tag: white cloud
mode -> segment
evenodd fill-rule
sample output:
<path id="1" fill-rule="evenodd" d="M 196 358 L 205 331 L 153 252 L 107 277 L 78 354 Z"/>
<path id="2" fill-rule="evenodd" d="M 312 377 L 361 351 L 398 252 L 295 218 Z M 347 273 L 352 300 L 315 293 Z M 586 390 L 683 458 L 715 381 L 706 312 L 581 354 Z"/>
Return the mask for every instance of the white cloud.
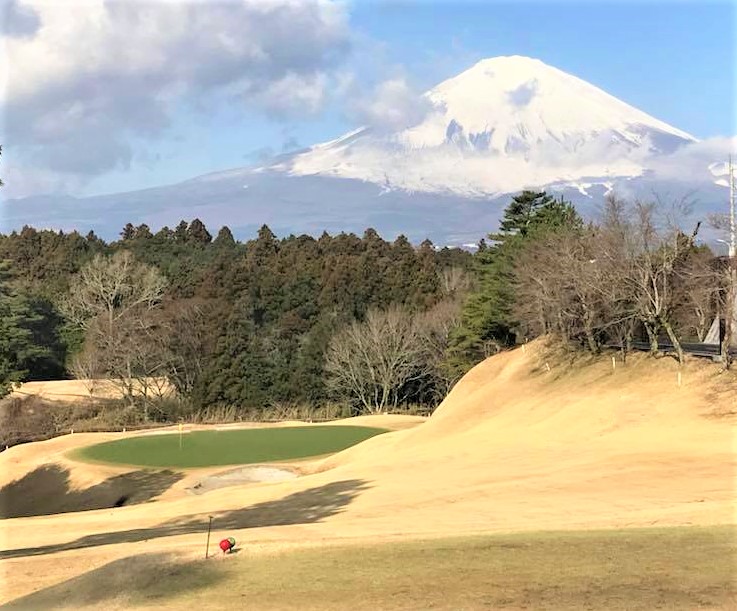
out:
<path id="1" fill-rule="evenodd" d="M 2 190 L 2 197 L 9 199 L 18 198 L 36 194 L 64 194 L 83 187 L 87 180 L 80 176 L 68 176 L 36 166 L 20 166 L 10 160 L 6 160 L 6 152 L 3 147 L 3 163 L 0 167 L 0 176 L 4 183 Z M 2 220 L 2 214 L 0 214 L 0 220 Z"/>
<path id="2" fill-rule="evenodd" d="M 716 183 L 717 179 L 711 170 L 718 164 L 727 159 L 730 154 L 734 157 L 737 152 L 737 136 L 732 137 L 715 137 L 684 145 L 671 154 L 652 158 L 646 161 L 646 166 L 660 178 L 665 180 L 684 181 L 708 181 Z"/>
<path id="3" fill-rule="evenodd" d="M 205 107 L 224 99 L 279 116 L 318 112 L 325 101 L 326 82 L 350 48 L 350 36 L 344 4 L 330 0 L 233 0 L 214 3 L 166 0 L 141 2 L 117 0 L 77 0 L 68 3 L 55 0 L 13 0 L 14 30 L 6 29 L 2 37 L 7 59 L 4 76 L 7 84 L 0 100 L 5 108 L 4 144 L 31 165 L 71 175 L 90 175 L 128 166 L 132 157 L 131 139 L 160 137 L 167 131 L 175 107 L 198 100 Z"/>
<path id="4" fill-rule="evenodd" d="M 314 114 L 323 108 L 327 95 L 328 78 L 325 74 L 301 75 L 290 73 L 279 80 L 271 83 L 261 91 L 254 91 L 247 94 L 253 103 L 262 109 L 266 114 L 276 118 L 288 118 L 295 115 Z"/>
<path id="5" fill-rule="evenodd" d="M 379 133 L 397 131 L 414 126 L 422 122 L 432 109 L 432 105 L 430 101 L 412 88 L 404 77 L 394 77 L 379 83 L 371 94 L 366 96 L 361 91 L 355 91 L 350 95 L 353 99 L 352 106 L 353 113 L 360 121 Z"/>

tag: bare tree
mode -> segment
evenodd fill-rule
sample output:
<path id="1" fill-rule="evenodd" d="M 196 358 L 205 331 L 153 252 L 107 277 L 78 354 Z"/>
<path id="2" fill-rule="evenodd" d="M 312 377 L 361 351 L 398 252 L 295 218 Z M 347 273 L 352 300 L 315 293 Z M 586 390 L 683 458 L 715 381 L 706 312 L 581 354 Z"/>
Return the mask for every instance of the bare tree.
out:
<path id="1" fill-rule="evenodd" d="M 712 321 L 717 313 L 720 295 L 723 289 L 722 270 L 718 265 L 718 261 L 710 251 L 704 248 L 693 252 L 684 265 L 680 273 L 680 289 L 676 312 L 682 327 L 695 335 L 700 342 L 704 341 Z"/>
<path id="2" fill-rule="evenodd" d="M 444 268 L 437 273 L 440 281 L 440 285 L 444 295 L 450 297 L 461 297 L 467 293 L 471 288 L 472 284 L 472 279 L 469 273 L 461 267 L 455 266 Z"/>
<path id="3" fill-rule="evenodd" d="M 161 323 L 166 335 L 167 375 L 171 384 L 182 397 L 190 396 L 197 382 L 202 376 L 206 360 L 214 347 L 215 339 L 208 324 L 208 319 L 213 316 L 215 306 L 211 303 L 193 300 L 172 304 L 164 313 Z"/>
<path id="4" fill-rule="evenodd" d="M 166 333 L 150 311 L 143 309 L 139 311 L 131 311 L 123 318 L 118 319 L 111 333 L 100 333 L 95 335 L 95 348 L 108 378 L 132 407 L 138 405 L 142 407 L 144 420 L 148 420 L 151 408 L 157 400 L 164 398 L 171 391 L 167 380 L 168 366 L 168 354 L 166 348 Z"/>
<path id="5" fill-rule="evenodd" d="M 581 340 L 593 354 L 598 352 L 600 346 L 599 331 L 605 325 L 604 308 L 605 280 L 606 267 L 597 255 L 598 236 L 595 227 L 561 230 L 547 234 L 526 246 L 518 257 L 515 266 L 517 296 L 516 303 L 516 315 L 525 328 L 540 333 L 557 332 L 564 341 Z"/>
<path id="6" fill-rule="evenodd" d="M 460 299 L 447 299 L 438 303 L 430 309 L 418 316 L 416 320 L 425 346 L 425 355 L 428 375 L 428 383 L 433 387 L 436 399 L 442 400 L 460 378 L 462 374 L 457 368 L 450 367 L 447 361 L 448 351 L 451 335 L 461 322 L 462 305 Z"/>
<path id="7" fill-rule="evenodd" d="M 160 378 L 165 377 L 167 359 L 160 327 L 152 313 L 159 305 L 166 282 L 155 268 L 136 262 L 130 251 L 121 251 L 109 258 L 98 256 L 85 266 L 71 282 L 70 292 L 60 307 L 67 318 L 85 330 L 85 346 L 78 358 L 79 363 L 86 363 L 85 368 L 99 371 L 117 387 L 125 399 L 133 406 L 140 402 L 143 407 L 144 419 L 148 419 L 151 398 L 164 392 Z"/>
<path id="8" fill-rule="evenodd" d="M 600 224 L 586 227 L 556 230 L 527 243 L 515 260 L 516 298 L 515 313 L 525 334 L 559 333 L 564 341 L 574 340 L 583 344 L 592 352 L 597 352 L 604 341 L 616 341 L 625 357 L 638 322 L 642 323 L 650 339 L 652 351 L 658 352 L 658 336 L 661 330 L 667 333 L 679 359 L 684 359 L 677 324 L 688 304 L 688 321 L 696 314 L 698 331 L 704 333 L 714 296 L 713 270 L 709 270 L 711 255 L 707 252 L 700 254 L 694 243 L 696 232 L 689 236 L 666 213 L 659 219 L 655 205 L 640 203 L 630 206 L 616 197 L 609 197 L 604 207 Z"/>
<path id="9" fill-rule="evenodd" d="M 564 305 L 561 294 L 560 275 L 557 264 L 557 245 L 550 235 L 544 239 L 533 242 L 523 249 L 515 261 L 514 273 L 515 281 L 515 300 L 514 313 L 521 326 L 521 334 L 525 337 L 541 335 L 557 331 L 566 341 L 569 337 L 568 328 L 564 321 L 563 312 Z"/>
<path id="10" fill-rule="evenodd" d="M 98 255 L 81 270 L 72 280 L 68 296 L 60 305 L 60 309 L 67 319 L 83 328 L 87 329 L 92 320 L 99 319 L 104 321 L 108 330 L 112 329 L 116 321 L 125 316 L 132 310 L 138 308 L 151 309 L 159 303 L 167 283 L 156 268 L 138 262 L 129 250 L 122 250 L 109 257 Z"/>
<path id="11" fill-rule="evenodd" d="M 328 385 L 337 394 L 352 398 L 361 406 L 361 410 L 368 413 L 380 413 L 391 407 L 395 408 L 406 399 L 409 384 L 427 374 L 427 352 L 422 331 L 407 311 L 395 306 L 385 311 L 373 310 L 368 312 L 363 322 L 354 322 L 334 337 L 327 352 L 325 369 L 328 374 Z"/>
<path id="12" fill-rule="evenodd" d="M 72 358 L 70 369 L 75 378 L 82 381 L 89 395 L 93 395 L 98 386 L 99 378 L 103 373 L 100 368 L 100 362 L 98 356 L 86 346 L 81 351 Z"/>
<path id="13" fill-rule="evenodd" d="M 657 333 L 661 328 L 666 332 L 676 352 L 679 362 L 683 362 L 684 355 L 679 338 L 673 327 L 673 313 L 678 303 L 679 280 L 693 247 L 693 236 L 689 237 L 676 227 L 672 226 L 659 231 L 656 223 L 654 205 L 637 202 L 635 206 L 635 221 L 634 226 L 636 251 L 632 254 L 633 272 L 631 280 L 638 297 L 637 303 L 638 315 L 647 329 L 653 348 L 657 351 Z"/>

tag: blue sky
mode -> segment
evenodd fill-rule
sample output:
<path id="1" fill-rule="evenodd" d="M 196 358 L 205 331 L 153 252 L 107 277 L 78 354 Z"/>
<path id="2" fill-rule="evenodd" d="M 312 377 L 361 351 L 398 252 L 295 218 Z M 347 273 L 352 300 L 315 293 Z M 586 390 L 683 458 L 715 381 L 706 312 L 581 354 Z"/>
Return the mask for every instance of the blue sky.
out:
<path id="1" fill-rule="evenodd" d="M 587 80 L 629 103 L 701 138 L 732 133 L 735 125 L 735 69 L 737 17 L 737 3 L 681 2 L 526 2 L 508 3 L 486 2 L 451 3 L 435 2 L 358 2 L 351 16 L 357 29 L 386 44 L 390 56 L 400 58 L 410 72 L 426 87 L 461 70 L 479 59 L 499 55 L 529 55 Z"/>
<path id="2" fill-rule="evenodd" d="M 151 56 L 171 54 L 156 81 L 129 77 L 140 63 L 139 76 L 149 69 L 144 60 L 119 46 L 115 29 L 87 32 L 81 24 L 78 37 L 97 42 L 100 54 L 123 58 L 96 71 L 86 69 L 88 50 L 59 77 L 58 89 L 51 89 L 39 68 L 38 89 L 30 89 L 15 107 L 11 96 L 3 132 L 4 164 L 10 164 L 24 195 L 51 190 L 63 190 L 79 195 L 129 190 L 174 182 L 212 171 L 245 165 L 284 151 L 333 138 L 361 123 L 360 103 L 382 79 L 400 76 L 418 93 L 490 56 L 529 55 L 593 83 L 617 97 L 699 138 L 735 135 L 735 70 L 737 15 L 734 2 L 513 2 L 387 2 L 359 0 L 337 6 L 342 22 L 336 25 L 328 14 L 319 25 L 325 29 L 306 44 L 304 54 L 315 62 L 306 67 L 298 55 L 283 60 L 279 46 L 273 50 L 275 71 L 283 70 L 282 60 L 309 79 L 318 73 L 324 77 L 320 99 L 308 113 L 299 109 L 310 105 L 316 85 L 305 85 L 305 95 L 275 118 L 272 105 L 280 103 L 279 78 L 259 73 L 247 94 L 222 94 L 238 82 L 238 73 L 226 75 L 216 96 L 206 73 L 219 70 L 218 50 L 203 42 L 209 64 L 182 39 L 144 40 L 152 49 Z M 47 34 L 33 24 L 78 19 L 80 8 L 69 2 L 68 16 L 34 4 L 41 0 L 10 0 L 18 16 L 16 32 L 4 32 L 19 46 L 9 46 L 12 66 L 14 52 L 30 58 L 45 44 L 58 49 L 58 41 L 35 38 Z M 120 70 L 122 82 L 130 78 L 123 95 L 100 95 L 93 106 L 84 93 L 101 80 Z M 149 96 L 160 95 L 161 104 L 138 113 L 149 101 L 146 89 L 168 72 L 185 74 Z M 232 36 L 239 37 L 238 19 L 251 19 L 253 14 L 245 12 L 229 19 L 206 21 L 212 29 L 233 27 Z M 141 25 L 122 9 L 118 15 L 121 37 L 128 27 L 138 37 Z M 296 44 L 305 34 L 304 26 L 286 34 L 282 25 L 273 31 L 285 36 L 278 44 Z M 30 132 L 26 125 L 67 123 L 73 127 Z M 203 71 L 193 76 L 184 62 L 203 62 Z M 347 93 L 335 94 L 348 74 L 354 83 Z M 12 71 L 6 95 L 15 93 Z M 212 4 L 202 4 L 197 10 L 210 11 Z M 87 158 L 70 159 L 87 149 Z"/>

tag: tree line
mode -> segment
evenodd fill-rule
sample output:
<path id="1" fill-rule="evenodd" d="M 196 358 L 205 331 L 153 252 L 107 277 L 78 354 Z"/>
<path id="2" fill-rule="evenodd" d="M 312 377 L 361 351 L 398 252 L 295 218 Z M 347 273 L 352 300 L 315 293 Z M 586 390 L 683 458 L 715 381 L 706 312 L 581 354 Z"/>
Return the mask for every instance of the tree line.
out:
<path id="1" fill-rule="evenodd" d="M 374 413 L 414 405 L 430 411 L 470 367 L 494 352 L 544 334 L 595 353 L 614 344 L 626 355 L 634 340 L 646 336 L 657 353 L 659 339 L 669 338 L 681 360 L 683 340 L 703 339 L 715 314 L 730 307 L 726 264 L 696 241 L 696 231 L 684 232 L 666 211 L 654 205 L 608 198 L 596 222 L 584 222 L 571 203 L 542 192 L 526 191 L 512 198 L 503 214 L 498 231 L 481 240 L 474 254 L 455 248 L 437 248 L 428 241 L 414 247 L 403 235 L 389 243 L 370 228 L 363 234 L 276 237 L 265 225 L 254 239 L 240 243 L 225 226 L 214 237 L 199 219 L 153 233 L 147 225 L 125 225 L 118 240 L 108 243 L 91 232 L 85 235 L 27 228 L 0 237 L 0 387 L 0 395 L 20 380 L 70 377 L 113 380 L 130 409 L 139 411 L 143 420 L 179 418 L 197 410 L 228 406 L 246 418 L 283 412 L 284 406 L 342 404 L 346 413 Z"/>
<path id="2" fill-rule="evenodd" d="M 410 403 L 431 407 L 437 403 L 450 383 L 441 362 L 443 349 L 470 284 L 471 255 L 459 249 L 436 248 L 428 241 L 414 247 L 403 235 L 390 243 L 369 228 L 361 237 L 351 234 L 277 237 L 265 226 L 248 242 L 237 242 L 226 226 L 213 237 L 197 219 L 152 233 L 146 225 L 126 225 L 117 241 L 107 243 L 94 235 L 37 230 L 30 227 L 0 237 L 0 256 L 8 273 L 0 282 L 18 313 L 10 322 L 19 334 L 2 352 L 8 356 L 8 373 L 2 376 L 6 391 L 10 381 L 70 376 L 93 380 L 103 378 L 116 382 L 129 405 L 138 407 L 147 418 L 164 417 L 161 398 L 173 387 L 183 410 L 232 405 L 251 413 L 289 404 L 321 405 L 334 400 L 346 404 L 348 412 L 376 411 Z M 375 349 L 363 353 L 367 359 L 364 372 L 382 367 L 369 359 L 383 358 L 386 341 L 398 328 L 397 320 L 412 327 L 399 351 L 414 343 L 422 346 L 412 354 L 424 362 L 411 364 L 417 371 L 392 377 L 397 369 L 392 364 L 375 383 L 402 385 L 365 402 L 353 387 L 341 383 L 333 365 L 352 325 L 373 325 Z M 41 303 L 47 314 L 44 336 L 54 345 L 41 346 L 28 333 L 35 315 L 25 306 Z M 36 361 L 22 355 L 34 345 Z M 42 357 L 54 367 L 40 367 Z"/>
<path id="3" fill-rule="evenodd" d="M 476 353 L 476 361 L 483 353 L 483 341 L 506 345 L 544 335 L 556 337 L 562 343 L 597 353 L 607 346 L 618 346 L 625 358 L 635 340 L 647 340 L 655 356 L 665 341 L 673 346 L 677 360 L 684 361 L 683 342 L 703 342 L 713 320 L 734 308 L 728 261 L 697 241 L 700 223 L 690 230 L 682 227 L 683 205 L 639 201 L 629 202 L 614 195 L 608 196 L 595 222 L 584 222 L 571 204 L 542 193 L 527 191 L 514 198 L 504 214 L 499 232 L 489 235 L 491 245 L 482 244 L 475 260 L 479 290 L 468 295 L 459 336 L 464 336 L 465 355 Z M 723 354 L 729 367 L 730 327 L 722 324 Z"/>

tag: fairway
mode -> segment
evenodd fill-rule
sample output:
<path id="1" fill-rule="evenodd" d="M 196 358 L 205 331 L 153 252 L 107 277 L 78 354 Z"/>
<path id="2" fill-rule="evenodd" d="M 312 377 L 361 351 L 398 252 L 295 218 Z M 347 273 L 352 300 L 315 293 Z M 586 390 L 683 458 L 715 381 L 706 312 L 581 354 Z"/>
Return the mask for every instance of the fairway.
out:
<path id="1" fill-rule="evenodd" d="M 150 467 L 175 467 L 186 468 L 259 463 L 297 459 L 333 453 L 354 445 L 364 440 L 387 431 L 383 429 L 353 426 L 300 426 L 216 431 L 195 431 L 182 434 L 166 434 L 139 436 L 88 446 L 71 453 L 74 459 Z"/>
<path id="2" fill-rule="evenodd" d="M 10 603 L 7 609 L 44 609 L 54 607 L 63 599 L 66 608 L 83 609 L 251 609 L 261 611 L 296 609 L 301 611 L 386 610 L 534 610 L 681 611 L 735 609 L 735 531 L 733 526 L 595 531 L 526 533 L 289 550 L 267 554 L 255 554 L 246 543 L 235 557 L 183 560 L 163 554 L 145 554 L 128 557 Z"/>

